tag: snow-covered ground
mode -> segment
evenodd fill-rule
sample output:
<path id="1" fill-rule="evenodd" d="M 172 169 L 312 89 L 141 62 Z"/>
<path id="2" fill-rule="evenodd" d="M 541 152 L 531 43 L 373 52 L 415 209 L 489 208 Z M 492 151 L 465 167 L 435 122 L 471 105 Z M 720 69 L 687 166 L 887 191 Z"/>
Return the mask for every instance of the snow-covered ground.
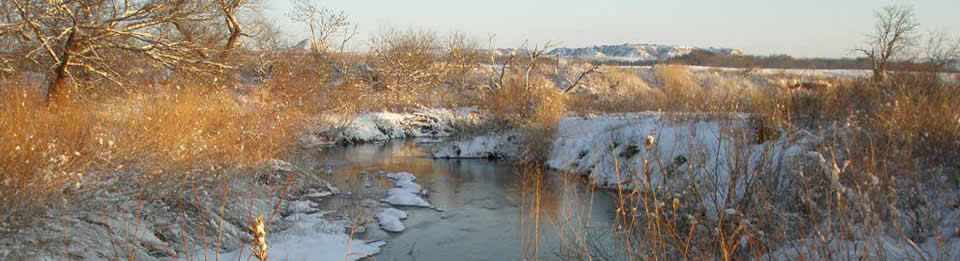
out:
<path id="1" fill-rule="evenodd" d="M 726 200 L 728 187 L 735 184 L 737 189 L 735 198 L 742 197 L 749 177 L 732 178 L 730 173 L 778 173 L 786 169 L 799 156 L 811 149 L 817 138 L 809 135 L 786 135 L 761 143 L 755 142 L 758 134 L 752 129 L 750 120 L 746 114 L 669 114 L 648 112 L 606 115 L 593 118 L 568 118 L 560 121 L 546 165 L 555 169 L 589 176 L 592 181 L 599 186 L 633 188 L 648 183 L 652 187 L 665 187 L 676 192 L 695 182 L 704 185 L 701 197 L 707 200 L 708 213 L 718 213 L 716 207 Z"/>
<path id="2" fill-rule="evenodd" d="M 518 156 L 522 145 L 519 140 L 519 133 L 513 132 L 483 135 L 450 141 L 449 143 L 440 145 L 431 152 L 432 158 L 473 158 L 478 159 L 482 158 L 489 159 L 509 158 Z"/>
<path id="3" fill-rule="evenodd" d="M 781 76 L 789 78 L 812 79 L 839 79 L 843 80 L 867 78 L 872 76 L 872 70 L 860 69 L 789 69 L 767 68 L 746 69 L 742 68 L 721 67 L 701 66 L 685 66 L 692 72 L 696 73 L 711 72 L 728 72 L 733 73 L 744 72 L 748 72 L 756 76 L 773 77 L 777 77 Z M 653 65 L 645 65 L 641 66 L 616 66 L 622 68 L 653 70 L 657 66 Z M 958 73 L 940 73 L 939 76 L 946 81 L 953 81 Z"/>
<path id="4" fill-rule="evenodd" d="M 319 214 L 290 217 L 296 219 L 292 227 L 280 233 L 273 235 L 268 235 L 268 258 L 272 260 L 356 260 L 377 254 L 386 242 L 381 241 L 371 242 L 355 239 L 345 233 L 342 225 L 328 221 Z M 221 260 L 247 260 L 251 253 L 245 246 L 233 251 L 220 254 Z"/>

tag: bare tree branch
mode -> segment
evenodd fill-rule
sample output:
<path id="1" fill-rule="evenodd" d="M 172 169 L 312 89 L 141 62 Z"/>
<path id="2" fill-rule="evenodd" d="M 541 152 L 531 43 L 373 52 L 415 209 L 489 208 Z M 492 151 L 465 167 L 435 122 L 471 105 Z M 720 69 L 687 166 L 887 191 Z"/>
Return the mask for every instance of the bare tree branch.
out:
<path id="1" fill-rule="evenodd" d="M 928 37 L 927 45 L 925 49 L 926 60 L 935 67 L 936 70 L 945 70 L 951 62 L 960 59 L 960 37 L 952 39 L 943 32 L 931 32 Z"/>
<path id="2" fill-rule="evenodd" d="M 577 77 L 575 81 L 572 82 L 570 86 L 563 91 L 563 93 L 567 93 L 577 87 L 578 85 L 584 77 L 592 73 L 597 72 L 600 67 L 600 65 L 595 65 L 590 68 L 582 73 Z"/>

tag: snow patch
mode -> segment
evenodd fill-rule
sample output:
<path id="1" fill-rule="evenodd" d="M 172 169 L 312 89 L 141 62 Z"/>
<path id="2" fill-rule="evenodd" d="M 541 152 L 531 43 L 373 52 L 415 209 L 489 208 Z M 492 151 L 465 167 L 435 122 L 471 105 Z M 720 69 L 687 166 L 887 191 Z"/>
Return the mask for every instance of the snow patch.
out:
<path id="1" fill-rule="evenodd" d="M 406 219 L 408 216 L 406 212 L 395 208 L 387 208 L 382 211 L 382 213 L 383 213 L 394 216 L 400 219 Z"/>
<path id="2" fill-rule="evenodd" d="M 386 231 L 391 232 L 401 232 L 405 230 L 405 226 L 401 222 L 399 217 L 385 211 L 376 215 L 376 219 L 377 219 L 381 228 Z"/>
<path id="3" fill-rule="evenodd" d="M 653 61 L 667 60 L 691 54 L 695 51 L 700 51 L 720 55 L 732 56 L 737 55 L 743 55 L 742 51 L 729 48 L 718 48 L 710 47 L 706 48 L 687 46 L 659 45 L 658 44 L 624 44 L 620 45 L 602 45 L 589 47 L 575 48 L 555 48 L 547 54 L 551 56 L 570 57 L 607 61 L 622 61 L 626 62 Z"/>
<path id="4" fill-rule="evenodd" d="M 474 121 L 479 117 L 474 108 L 462 108 L 457 110 L 441 109 L 420 109 L 412 113 L 373 112 L 361 113 L 336 131 L 324 129 L 315 131 L 319 135 L 334 136 L 325 138 L 329 140 L 334 140 L 341 143 L 358 143 L 384 141 L 392 139 L 398 139 L 424 137 L 444 137 L 449 136 L 455 132 L 455 123 L 462 121 Z"/>
<path id="5" fill-rule="evenodd" d="M 422 196 L 425 194 L 421 186 L 413 181 L 417 178 L 413 174 L 406 172 L 398 172 L 396 173 L 389 173 L 384 176 L 393 180 L 394 180 L 394 187 L 388 190 L 388 196 L 381 201 L 396 206 L 432 207 Z"/>
<path id="6" fill-rule="evenodd" d="M 334 224 L 324 219 L 319 215 L 307 215 L 297 217 L 298 219 L 294 226 L 284 232 L 268 235 L 268 255 L 270 259 L 283 260 L 357 260 L 378 254 L 385 242 L 371 242 L 353 239 L 345 233 L 341 225 Z M 222 260 L 244 260 L 251 254 L 245 246 L 240 249 L 219 255 Z"/>
<path id="7" fill-rule="evenodd" d="M 491 159 L 515 157 L 519 155 L 522 146 L 519 142 L 519 133 L 505 133 L 503 134 L 498 134 L 478 136 L 462 140 L 453 141 L 447 144 L 440 145 L 432 151 L 431 157 L 436 158 L 484 158 Z"/>
<path id="8" fill-rule="evenodd" d="M 785 137 L 759 144 L 753 142 L 748 116 L 741 114 L 692 114 L 643 112 L 639 113 L 611 114 L 590 118 L 574 117 L 561 120 L 546 163 L 547 167 L 588 176 L 594 183 L 604 187 L 620 187 L 631 188 L 644 185 L 643 169 L 648 170 L 650 186 L 664 186 L 678 191 L 691 182 L 703 183 L 703 198 L 708 199 L 707 206 L 710 213 L 718 213 L 717 208 L 727 196 L 727 186 L 737 181 L 736 197 L 742 197 L 744 193 L 744 179 L 731 180 L 729 173 L 735 171 L 739 173 L 755 173 L 778 172 L 788 167 L 787 164 L 807 150 L 808 144 L 814 143 L 817 139 L 789 139 Z M 654 142 L 648 148 L 647 141 L 649 135 Z"/>

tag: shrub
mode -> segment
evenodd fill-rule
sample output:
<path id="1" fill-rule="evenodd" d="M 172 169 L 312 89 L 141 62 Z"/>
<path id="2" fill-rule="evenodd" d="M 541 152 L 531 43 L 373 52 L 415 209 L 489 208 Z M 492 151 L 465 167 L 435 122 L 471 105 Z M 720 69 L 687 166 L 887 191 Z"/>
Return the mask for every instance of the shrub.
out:
<path id="1" fill-rule="evenodd" d="M 415 92 L 424 88 L 437 86 L 442 80 L 443 74 L 436 71 L 438 63 L 441 58 L 438 51 L 440 43 L 435 33 L 427 31 L 413 31 L 401 32 L 392 30 L 375 36 L 371 39 L 369 57 L 371 65 L 376 72 L 379 79 L 374 83 L 380 88 L 399 93 Z"/>
<path id="2" fill-rule="evenodd" d="M 698 105 L 704 100 L 700 97 L 703 90 L 696 86 L 691 74 L 685 66 L 675 65 L 658 65 L 655 69 L 655 73 L 658 80 L 661 85 L 660 89 L 663 93 L 666 99 L 662 101 L 659 107 L 668 110 L 684 111 L 685 110 L 696 110 Z"/>

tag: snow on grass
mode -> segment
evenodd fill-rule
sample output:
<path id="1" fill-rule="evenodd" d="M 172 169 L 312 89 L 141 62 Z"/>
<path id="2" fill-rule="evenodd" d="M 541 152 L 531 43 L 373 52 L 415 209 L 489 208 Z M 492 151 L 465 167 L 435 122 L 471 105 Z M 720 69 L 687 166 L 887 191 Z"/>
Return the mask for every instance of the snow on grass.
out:
<path id="1" fill-rule="evenodd" d="M 904 241 L 887 236 L 880 236 L 876 238 L 860 240 L 851 240 L 838 237 L 826 239 L 818 238 L 804 239 L 793 242 L 757 259 L 762 260 L 835 260 L 841 257 L 855 258 L 859 260 L 950 260 L 948 259 L 930 259 L 930 254 L 912 246 Z"/>
<path id="2" fill-rule="evenodd" d="M 268 234 L 268 255 L 271 260 L 357 260 L 377 254 L 386 242 L 371 242 L 353 239 L 345 233 L 342 225 L 335 224 L 324 219 L 319 215 L 299 216 L 294 226 L 287 230 L 273 234 Z M 250 253 L 246 246 L 239 249 L 219 255 L 221 260 L 246 260 Z"/>
<path id="3" fill-rule="evenodd" d="M 342 131 L 338 132 L 336 137 L 332 137 L 335 141 L 350 143 L 383 141 L 387 140 L 420 137 L 442 137 L 449 136 L 455 132 L 455 123 L 462 121 L 474 121 L 478 117 L 474 109 L 465 108 L 455 110 L 443 109 L 420 109 L 412 113 L 370 112 L 358 114 L 351 122 L 342 127 Z"/>
<path id="4" fill-rule="evenodd" d="M 518 156 L 522 146 L 518 141 L 518 133 L 505 133 L 503 134 L 478 136 L 462 140 L 458 140 L 439 146 L 431 153 L 431 157 L 436 158 L 486 158 L 490 159 L 501 158 L 508 158 Z"/>
<path id="5" fill-rule="evenodd" d="M 756 144 L 747 116 L 742 114 L 671 114 L 647 112 L 643 113 L 611 114 L 592 118 L 573 117 L 561 120 L 546 163 L 550 168 L 586 175 L 596 184 L 606 187 L 622 186 L 629 189 L 644 183 L 644 161 L 648 162 L 649 183 L 653 186 L 664 186 L 678 190 L 691 182 L 697 182 L 703 185 L 703 198 L 707 199 L 708 212 L 717 213 L 716 208 L 727 196 L 727 188 L 733 182 L 737 182 L 736 196 L 743 196 L 745 175 L 781 171 L 790 162 L 807 151 L 807 145 L 816 142 L 817 138 L 806 136 L 801 139 L 783 137 L 761 144 Z M 649 135 L 656 142 L 647 150 L 646 140 Z M 731 180 L 730 173 L 744 174 L 736 180 Z"/>

